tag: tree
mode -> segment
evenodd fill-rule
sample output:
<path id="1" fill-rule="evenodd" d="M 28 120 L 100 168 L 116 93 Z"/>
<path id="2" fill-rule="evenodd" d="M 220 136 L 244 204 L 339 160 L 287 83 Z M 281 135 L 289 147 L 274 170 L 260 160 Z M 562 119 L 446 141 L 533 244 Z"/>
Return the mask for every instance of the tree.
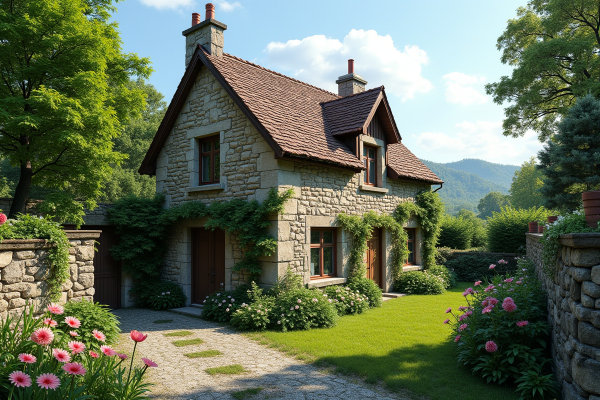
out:
<path id="1" fill-rule="evenodd" d="M 538 156 L 540 163 L 539 167 L 546 178 L 541 191 L 547 208 L 557 208 L 563 210 L 573 210 L 579 207 L 581 199 L 580 192 L 588 190 L 597 189 L 600 185 L 600 101 L 595 99 L 592 95 L 587 95 L 576 103 L 569 111 L 567 115 L 559 125 L 559 131 L 552 139 L 547 141 L 543 149 L 539 152 Z"/>
<path id="2" fill-rule="evenodd" d="M 500 212 L 502 206 L 510 206 L 510 201 L 508 195 L 504 195 L 499 192 L 491 192 L 479 200 L 477 208 L 480 213 L 478 216 L 483 219 L 491 217 L 493 212 Z"/>
<path id="3" fill-rule="evenodd" d="M 575 97 L 581 97 L 590 92 L 600 96 L 600 59 L 597 51 L 600 46 L 600 0 L 530 0 L 527 6 L 517 9 L 517 18 L 509 20 L 506 30 L 498 39 L 497 48 L 502 51 L 501 62 L 514 67 L 512 75 L 501 77 L 499 82 L 486 85 L 486 90 L 498 104 L 509 103 L 505 110 L 504 135 L 516 137 L 521 136 L 529 129 L 537 130 L 540 140 L 544 141 L 554 134 L 558 123 L 575 101 Z"/>
<path id="4" fill-rule="evenodd" d="M 44 212 L 54 212 L 62 220 L 81 216 L 83 205 L 93 208 L 111 171 L 110 164 L 118 164 L 124 157 L 113 150 L 113 139 L 119 135 L 122 124 L 138 114 L 144 103 L 144 91 L 128 88 L 131 76 L 147 77 L 150 73 L 149 61 L 134 54 L 123 54 L 117 24 L 110 22 L 110 13 L 114 11 L 113 0 L 11 0 L 0 2 L 0 135 L 0 158 L 7 158 L 11 164 L 20 168 L 19 182 L 16 186 L 10 217 L 24 211 L 32 184 L 54 189 L 46 198 Z"/>
<path id="5" fill-rule="evenodd" d="M 534 156 L 529 161 L 525 161 L 522 165 L 520 170 L 516 171 L 509 190 L 510 196 L 510 202 L 513 207 L 521 209 L 528 209 L 532 207 L 540 207 L 543 203 L 543 197 L 540 190 L 544 183 L 544 176 L 540 169 L 536 168 Z"/>

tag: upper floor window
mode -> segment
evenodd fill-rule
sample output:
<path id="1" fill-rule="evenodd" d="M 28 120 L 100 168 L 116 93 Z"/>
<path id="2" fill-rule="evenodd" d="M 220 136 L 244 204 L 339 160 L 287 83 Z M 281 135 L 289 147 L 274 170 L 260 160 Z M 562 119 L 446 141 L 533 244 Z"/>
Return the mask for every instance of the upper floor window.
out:
<path id="1" fill-rule="evenodd" d="M 377 153 L 377 149 L 374 147 L 363 145 L 363 161 L 366 169 L 364 171 L 364 185 L 370 185 L 375 186 L 377 182 L 376 181 L 377 161 L 376 157 Z"/>
<path id="2" fill-rule="evenodd" d="M 219 135 L 201 139 L 199 143 L 200 149 L 200 185 L 219 183 L 220 179 L 220 139 Z"/>

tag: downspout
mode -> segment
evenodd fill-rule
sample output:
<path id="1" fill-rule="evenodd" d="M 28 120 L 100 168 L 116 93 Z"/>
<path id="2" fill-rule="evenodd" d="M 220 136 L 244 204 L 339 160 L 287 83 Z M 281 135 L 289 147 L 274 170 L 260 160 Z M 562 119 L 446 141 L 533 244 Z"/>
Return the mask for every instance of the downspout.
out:
<path id="1" fill-rule="evenodd" d="M 442 189 L 443 185 L 443 181 L 440 185 L 440 187 L 434 190 L 433 193 L 437 192 L 438 190 Z"/>

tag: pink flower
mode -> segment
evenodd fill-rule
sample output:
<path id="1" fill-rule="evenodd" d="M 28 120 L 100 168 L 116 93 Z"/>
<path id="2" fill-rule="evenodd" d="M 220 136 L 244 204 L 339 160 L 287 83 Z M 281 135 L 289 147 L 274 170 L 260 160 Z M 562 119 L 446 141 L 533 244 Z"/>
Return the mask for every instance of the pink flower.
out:
<path id="1" fill-rule="evenodd" d="M 298 308 L 299 310 L 299 306 L 297 304 L 294 308 L 297 310 Z"/>
<path id="2" fill-rule="evenodd" d="M 131 339 L 136 342 L 142 342 L 146 339 L 148 335 L 144 335 L 136 330 L 132 330 L 130 334 Z"/>
<path id="3" fill-rule="evenodd" d="M 506 297 L 508 298 L 505 298 L 502 304 L 503 309 L 508 312 L 512 312 L 516 310 L 518 308 L 511 297 Z"/>
<path id="4" fill-rule="evenodd" d="M 5 214 L 1 213 L 0 214 L 0 225 L 4 224 L 7 220 L 7 216 Z"/>
<path id="5" fill-rule="evenodd" d="M 468 288 L 463 292 L 463 296 L 465 297 L 470 294 L 474 294 L 475 293 L 473 289 L 469 287 L 470 288 Z"/>
<path id="6" fill-rule="evenodd" d="M 76 329 L 80 327 L 81 325 L 80 321 L 76 318 L 74 317 L 70 317 L 70 316 L 65 318 L 65 322 L 69 327 L 74 328 Z"/>
<path id="7" fill-rule="evenodd" d="M 43 324 L 46 325 L 51 326 L 49 327 L 54 327 L 58 326 L 58 323 L 54 320 L 51 318 L 46 318 L 45 320 L 44 318 Z"/>
<path id="8" fill-rule="evenodd" d="M 488 341 L 487 343 L 486 341 L 485 347 L 486 351 L 490 352 L 490 353 L 494 352 L 498 350 L 498 348 L 497 344 L 493 341 Z"/>
<path id="9" fill-rule="evenodd" d="M 486 300 L 488 300 L 489 304 L 493 306 L 494 306 L 500 301 L 494 297 L 487 297 Z"/>
<path id="10" fill-rule="evenodd" d="M 520 327 L 524 327 L 524 326 L 528 325 L 528 321 L 524 320 L 526 321 L 520 321 L 515 324 Z"/>
<path id="11" fill-rule="evenodd" d="M 70 341 L 72 342 L 68 342 L 68 346 L 74 355 L 82 352 L 85 350 L 85 346 L 83 343 L 75 341 Z"/>
<path id="12" fill-rule="evenodd" d="M 32 383 L 31 379 L 29 375 L 23 372 L 19 371 L 13 371 L 13 372 L 9 374 L 9 379 L 12 384 L 17 387 L 30 387 Z"/>
<path id="13" fill-rule="evenodd" d="M 65 350 L 59 348 L 55 348 L 54 350 L 53 348 L 53 356 L 60 362 L 68 362 L 72 359 L 71 358 L 68 352 Z"/>
<path id="14" fill-rule="evenodd" d="M 519 285 L 523 282 L 520 280 L 515 282 L 517 283 L 515 284 L 519 284 Z"/>
<path id="15" fill-rule="evenodd" d="M 498 264 L 508 264 L 508 262 L 502 259 L 498 261 Z"/>
<path id="16" fill-rule="evenodd" d="M 451 320 L 447 319 L 444 321 L 444 324 L 448 324 L 450 321 Z"/>
<path id="17" fill-rule="evenodd" d="M 158 365 L 154 362 L 151 360 L 147 358 L 142 358 L 142 360 L 147 367 L 157 367 Z"/>
<path id="18" fill-rule="evenodd" d="M 68 363 L 63 366 L 63 370 L 68 374 L 75 375 L 83 375 L 86 373 L 86 369 L 84 368 L 82 364 L 74 362 L 75 363 Z"/>
<path id="19" fill-rule="evenodd" d="M 478 286 L 481 285 L 482 281 L 478 280 L 480 281 L 476 281 L 474 284 L 474 286 Z"/>
<path id="20" fill-rule="evenodd" d="M 48 345 L 52 342 L 54 338 L 54 334 L 50 328 L 44 327 L 38 329 L 32 333 L 31 338 L 34 342 L 38 344 L 43 346 Z"/>
<path id="21" fill-rule="evenodd" d="M 18 355 L 18 357 L 21 362 L 31 364 L 36 362 L 37 358 L 34 356 L 30 354 L 24 353 L 22 353 Z"/>
<path id="22" fill-rule="evenodd" d="M 510 283 L 515 279 L 511 278 L 507 278 L 509 279 L 503 280 L 505 281 L 503 282 Z"/>
<path id="23" fill-rule="evenodd" d="M 117 356 L 122 360 L 124 360 L 128 358 L 129 357 L 125 354 L 119 353 L 117 353 Z"/>
<path id="24" fill-rule="evenodd" d="M 495 269 L 496 265 L 495 264 L 491 264 L 489 267 L 490 271 L 491 270 Z"/>
<path id="25" fill-rule="evenodd" d="M 108 356 L 113 356 L 117 354 L 116 351 L 109 346 L 105 345 L 101 346 L 100 347 L 102 353 Z"/>
<path id="26" fill-rule="evenodd" d="M 74 331 L 69 331 L 70 336 L 75 337 L 79 336 L 78 335 L 78 333 Z"/>
<path id="27" fill-rule="evenodd" d="M 37 384 L 42 388 L 46 389 L 50 389 L 54 390 L 60 386 L 60 379 L 55 375 L 51 373 L 46 373 L 38 376 L 36 380 Z"/>
<path id="28" fill-rule="evenodd" d="M 48 311 L 53 314 L 59 315 L 64 313 L 64 309 L 63 306 L 60 305 L 55 303 L 51 303 L 48 307 Z"/>
<path id="29" fill-rule="evenodd" d="M 93 351 L 90 351 L 89 354 L 92 358 L 98 358 L 99 356 L 99 354 Z"/>
<path id="30" fill-rule="evenodd" d="M 457 335 L 454 340 L 454 342 L 458 342 L 461 338 L 461 335 Z"/>
<path id="31" fill-rule="evenodd" d="M 462 331 L 466 329 L 468 325 L 467 324 L 463 324 L 461 325 L 460 325 L 458 329 L 460 330 L 458 331 Z"/>
<path id="32" fill-rule="evenodd" d="M 488 292 L 494 289 L 495 287 L 494 285 L 490 285 L 484 289 L 484 292 Z"/>
<path id="33" fill-rule="evenodd" d="M 106 336 L 101 332 L 97 330 L 93 330 L 92 333 L 93 335 L 98 341 L 105 342 L 106 338 Z"/>
<path id="34" fill-rule="evenodd" d="M 482 314 L 488 313 L 492 312 L 492 311 L 494 307 L 494 306 L 489 305 L 491 306 L 489 306 L 485 307 L 482 311 Z"/>
<path id="35" fill-rule="evenodd" d="M 459 311 L 463 311 L 465 310 L 469 308 L 465 306 L 460 306 L 459 309 Z"/>
<path id="36" fill-rule="evenodd" d="M 444 312 L 446 313 L 450 313 L 452 309 L 450 308 L 449 308 Z"/>
<path id="37" fill-rule="evenodd" d="M 299 303 L 301 303 L 301 299 L 297 299 L 297 303 L 301 304 Z"/>
<path id="38" fill-rule="evenodd" d="M 467 313 L 464 314 L 459 317 L 459 321 L 463 321 L 464 319 L 468 318 L 469 314 L 465 314 Z"/>

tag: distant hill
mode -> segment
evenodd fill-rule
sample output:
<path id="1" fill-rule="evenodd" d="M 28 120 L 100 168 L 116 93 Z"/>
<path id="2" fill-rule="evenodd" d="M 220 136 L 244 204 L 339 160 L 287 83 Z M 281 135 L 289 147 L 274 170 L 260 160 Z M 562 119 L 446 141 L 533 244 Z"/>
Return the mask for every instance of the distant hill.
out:
<path id="1" fill-rule="evenodd" d="M 438 192 L 446 205 L 447 212 L 454 214 L 463 208 L 477 212 L 477 205 L 480 199 L 490 192 L 495 191 L 507 194 L 515 171 L 520 167 L 490 163 L 482 160 L 466 159 L 461 161 L 450 163 L 437 163 L 425 160 L 420 160 L 425 164 L 439 177 L 445 182 L 442 189 Z M 465 170 L 470 167 L 476 171 L 470 172 Z M 489 179 L 484 178 L 485 175 L 491 178 Z M 510 179 L 507 178 L 510 172 Z"/>

